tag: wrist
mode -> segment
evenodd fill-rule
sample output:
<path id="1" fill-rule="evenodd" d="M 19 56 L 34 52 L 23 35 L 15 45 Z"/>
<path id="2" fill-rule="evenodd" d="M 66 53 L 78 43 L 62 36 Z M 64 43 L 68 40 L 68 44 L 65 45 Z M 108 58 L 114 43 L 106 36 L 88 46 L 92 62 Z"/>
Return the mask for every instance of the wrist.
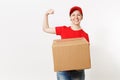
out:
<path id="1" fill-rule="evenodd" d="M 50 13 L 45 13 L 46 16 L 50 15 L 48 14 Z"/>

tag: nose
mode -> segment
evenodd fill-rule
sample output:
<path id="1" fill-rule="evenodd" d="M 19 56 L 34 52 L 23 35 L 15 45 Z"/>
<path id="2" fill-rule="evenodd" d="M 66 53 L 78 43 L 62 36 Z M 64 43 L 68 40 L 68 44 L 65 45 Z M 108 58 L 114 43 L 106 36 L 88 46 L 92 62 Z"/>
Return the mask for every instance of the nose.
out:
<path id="1" fill-rule="evenodd" d="M 77 14 L 76 16 L 75 14 L 75 18 L 78 18 Z"/>

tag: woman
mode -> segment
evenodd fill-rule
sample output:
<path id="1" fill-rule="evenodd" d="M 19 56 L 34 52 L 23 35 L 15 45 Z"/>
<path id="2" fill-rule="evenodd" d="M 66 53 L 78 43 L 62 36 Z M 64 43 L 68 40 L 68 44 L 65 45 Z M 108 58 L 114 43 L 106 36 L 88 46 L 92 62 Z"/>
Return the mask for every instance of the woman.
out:
<path id="1" fill-rule="evenodd" d="M 43 31 L 47 32 L 48 33 L 59 35 L 61 36 L 61 39 L 74 38 L 79 38 L 84 37 L 89 43 L 89 37 L 87 33 L 83 30 L 80 24 L 82 19 L 83 19 L 83 14 L 82 9 L 78 6 L 74 6 L 70 9 L 69 16 L 71 21 L 71 25 L 69 26 L 63 26 L 49 27 L 48 19 L 48 15 L 55 13 L 53 12 L 55 11 L 51 9 L 46 12 L 44 17 L 43 26 Z M 61 71 L 57 72 L 57 80 L 85 80 L 85 74 L 84 70 L 70 70 L 68 71 Z"/>

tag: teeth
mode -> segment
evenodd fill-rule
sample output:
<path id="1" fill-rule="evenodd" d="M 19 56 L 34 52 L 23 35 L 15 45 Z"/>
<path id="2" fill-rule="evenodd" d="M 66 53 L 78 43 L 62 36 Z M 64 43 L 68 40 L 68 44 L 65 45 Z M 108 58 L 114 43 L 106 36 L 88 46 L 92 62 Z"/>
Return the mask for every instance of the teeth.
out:
<path id="1" fill-rule="evenodd" d="M 77 21 L 79 20 L 74 20 Z"/>
<path id="2" fill-rule="evenodd" d="M 80 21 L 77 19 L 75 19 L 75 21 Z"/>

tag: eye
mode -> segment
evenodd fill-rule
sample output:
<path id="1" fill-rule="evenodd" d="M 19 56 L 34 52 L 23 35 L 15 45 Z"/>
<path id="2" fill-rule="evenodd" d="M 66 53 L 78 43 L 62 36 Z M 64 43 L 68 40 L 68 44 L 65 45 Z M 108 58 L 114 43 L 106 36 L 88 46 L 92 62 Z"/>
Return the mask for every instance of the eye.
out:
<path id="1" fill-rule="evenodd" d="M 83 16 L 81 14 L 77 14 L 77 16 Z"/>
<path id="2" fill-rule="evenodd" d="M 70 15 L 73 16 L 75 16 L 75 14 Z"/>

